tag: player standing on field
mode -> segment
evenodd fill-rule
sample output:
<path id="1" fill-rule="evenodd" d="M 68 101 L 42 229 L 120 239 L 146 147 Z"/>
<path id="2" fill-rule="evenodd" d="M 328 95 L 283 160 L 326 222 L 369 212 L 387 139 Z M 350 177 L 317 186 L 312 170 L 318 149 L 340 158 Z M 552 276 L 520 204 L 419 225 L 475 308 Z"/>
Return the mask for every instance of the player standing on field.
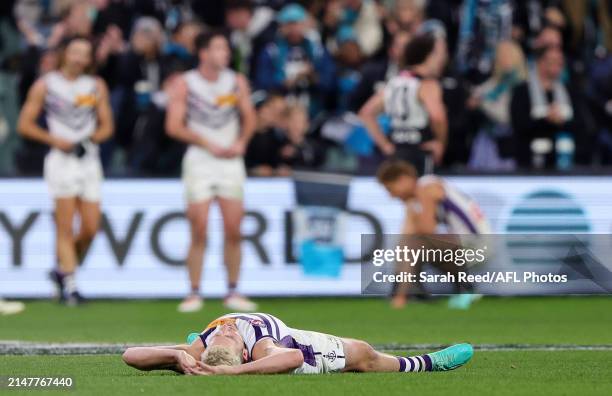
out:
<path id="1" fill-rule="evenodd" d="M 403 55 L 403 69 L 398 75 L 389 80 L 384 89 L 374 95 L 364 104 L 359 114 L 370 135 L 381 151 L 387 156 L 408 161 L 415 165 L 419 175 L 433 173 L 433 165 L 441 162 L 447 143 L 448 123 L 441 86 L 438 80 L 442 73 L 447 60 L 447 49 L 445 39 L 433 33 L 421 33 L 408 42 Z M 384 111 L 391 119 L 391 134 L 387 137 L 382 131 L 375 118 Z"/>
<path id="2" fill-rule="evenodd" d="M 43 76 L 36 81 L 29 92 L 18 121 L 18 130 L 24 137 L 44 143 L 52 147 L 44 161 L 44 175 L 55 203 L 56 245 L 59 267 L 51 272 L 51 277 L 57 288 L 60 301 L 72 306 L 84 301 L 77 289 L 75 275 L 76 267 L 83 259 L 99 227 L 101 188 L 103 174 L 98 145 L 113 134 L 113 123 L 107 87 L 103 80 L 92 75 L 93 46 L 89 40 L 79 37 L 72 37 L 63 44 L 59 69 Z M 37 121 L 44 108 L 48 131 L 39 126 Z M 75 236 L 73 229 L 74 218 L 77 211 L 80 219 L 80 232 Z"/>
<path id="3" fill-rule="evenodd" d="M 250 98 L 250 88 L 247 80 L 244 76 L 229 69 L 230 51 L 228 40 L 221 32 L 211 31 L 199 35 L 195 41 L 200 63 L 198 68 L 184 73 L 172 86 L 166 122 L 166 131 L 172 137 L 187 143 L 189 147 L 184 157 L 182 174 L 188 207 L 187 211 L 191 232 L 191 243 L 187 258 L 187 264 L 192 292 L 177 308 L 182 312 L 192 312 L 201 309 L 203 303 L 200 293 L 200 286 L 207 231 L 208 214 L 211 203 L 216 200 L 222 213 L 224 228 L 224 259 L 227 270 L 228 292 L 224 302 L 227 307 L 234 310 L 251 311 L 256 309 L 256 305 L 236 292 L 241 260 L 241 239 L 240 226 L 243 215 L 243 186 L 246 175 L 243 158 L 246 147 L 255 129 L 256 117 Z"/>

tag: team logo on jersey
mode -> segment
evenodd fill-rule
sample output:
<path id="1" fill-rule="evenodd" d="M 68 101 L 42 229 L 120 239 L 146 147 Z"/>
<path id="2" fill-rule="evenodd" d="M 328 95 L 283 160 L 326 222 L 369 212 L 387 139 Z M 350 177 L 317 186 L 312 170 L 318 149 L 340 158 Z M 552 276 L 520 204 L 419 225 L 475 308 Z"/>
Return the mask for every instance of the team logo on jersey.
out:
<path id="1" fill-rule="evenodd" d="M 232 106 L 236 104 L 238 100 L 237 96 L 236 95 L 232 93 L 233 94 L 221 95 L 217 96 L 215 100 L 215 105 L 220 107 L 221 106 Z"/>
<path id="2" fill-rule="evenodd" d="M 249 323 L 253 326 L 258 327 L 266 327 L 265 323 L 262 320 L 258 319 L 249 319 Z"/>
<path id="3" fill-rule="evenodd" d="M 321 355 L 330 361 L 331 362 L 336 361 L 334 360 L 338 357 L 337 356 L 335 352 L 336 351 L 332 351 L 327 354 Z"/>
<path id="4" fill-rule="evenodd" d="M 224 325 L 225 324 L 235 324 L 236 320 L 235 318 L 220 318 L 213 321 L 206 326 L 206 329 L 208 329 Z"/>
<path id="5" fill-rule="evenodd" d="M 96 103 L 96 96 L 92 94 L 87 94 L 85 95 L 80 95 L 76 96 L 75 101 L 75 106 L 79 107 L 84 106 L 94 106 Z"/>

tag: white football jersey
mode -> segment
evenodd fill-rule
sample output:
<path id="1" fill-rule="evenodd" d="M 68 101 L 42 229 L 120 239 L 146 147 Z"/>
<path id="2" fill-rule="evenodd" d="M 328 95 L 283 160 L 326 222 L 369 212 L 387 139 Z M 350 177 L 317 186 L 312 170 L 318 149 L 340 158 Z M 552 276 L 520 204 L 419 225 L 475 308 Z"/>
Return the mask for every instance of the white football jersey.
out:
<path id="1" fill-rule="evenodd" d="M 238 97 L 237 77 L 235 72 L 228 69 L 222 71 L 216 81 L 210 81 L 204 78 L 198 70 L 194 69 L 183 74 L 188 88 L 187 111 L 187 126 L 207 140 L 222 147 L 230 147 L 239 136 L 240 123 L 237 105 Z"/>
<path id="2" fill-rule="evenodd" d="M 248 352 L 248 360 L 252 360 L 252 351 L 256 343 L 263 338 L 272 338 L 279 346 L 300 350 L 304 358 L 303 366 L 295 370 L 296 373 L 305 373 L 320 372 L 322 363 L 321 358 L 326 353 L 329 346 L 326 342 L 321 341 L 323 334 L 290 328 L 278 318 L 272 315 L 264 313 L 233 313 L 222 316 L 210 323 L 199 336 L 206 348 L 210 340 L 219 330 L 220 326 L 229 322 L 235 324 Z M 327 337 L 339 345 L 332 345 L 337 351 L 343 351 L 341 341 L 336 337 Z M 344 362 L 344 356 L 335 355 L 331 360 Z"/>
<path id="3" fill-rule="evenodd" d="M 98 100 L 96 78 L 89 75 L 82 75 L 74 80 L 68 80 L 58 71 L 47 73 L 44 78 L 46 90 L 44 106 L 47 126 L 51 134 L 74 143 L 84 140 L 89 137 L 95 132 L 97 125 L 96 105 Z"/>
<path id="4" fill-rule="evenodd" d="M 484 216 L 478 204 L 471 198 L 447 183 L 437 176 L 429 175 L 418 178 L 418 184 L 423 185 L 434 182 L 440 183 L 443 187 L 445 193 L 445 197 L 439 204 L 437 210 L 437 221 L 442 224 L 445 224 L 449 233 L 458 234 L 476 234 L 481 235 L 486 234 L 490 234 L 491 230 L 488 222 Z"/>

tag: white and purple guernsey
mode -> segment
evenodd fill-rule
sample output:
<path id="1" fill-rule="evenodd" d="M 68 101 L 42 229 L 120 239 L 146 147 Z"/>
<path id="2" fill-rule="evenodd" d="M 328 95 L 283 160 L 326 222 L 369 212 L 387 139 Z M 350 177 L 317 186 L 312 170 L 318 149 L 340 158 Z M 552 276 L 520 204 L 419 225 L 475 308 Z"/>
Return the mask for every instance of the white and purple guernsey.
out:
<path id="1" fill-rule="evenodd" d="M 448 232 L 454 234 L 472 234 L 481 235 L 490 233 L 490 226 L 477 203 L 471 198 L 450 185 L 440 178 L 432 175 L 429 175 L 418 178 L 418 184 L 423 185 L 435 182 L 439 183 L 443 187 L 445 194 L 444 198 L 439 202 L 436 215 L 438 223 L 446 225 Z"/>
<path id="2" fill-rule="evenodd" d="M 45 75 L 46 94 L 44 106 L 47 125 L 51 134 L 73 143 L 89 138 L 96 131 L 97 123 L 96 104 L 98 100 L 98 95 L 95 77 L 88 75 L 82 75 L 73 80 L 68 80 L 59 71 L 53 71 Z"/>
<path id="3" fill-rule="evenodd" d="M 187 111 L 186 119 L 188 127 L 207 140 L 223 148 L 231 146 L 239 136 L 240 128 L 240 119 L 238 109 L 238 89 L 236 73 L 228 69 L 221 71 L 217 80 L 213 81 L 206 80 L 198 70 L 194 69 L 184 73 L 184 78 L 188 88 Z M 195 149 L 204 150 L 199 147 L 191 145 L 189 150 Z"/>
<path id="4" fill-rule="evenodd" d="M 264 313 L 232 313 L 223 316 L 211 322 L 199 336 L 206 348 L 210 340 L 216 333 L 221 325 L 228 323 L 235 324 L 248 352 L 248 361 L 252 360 L 252 350 L 257 342 L 265 338 L 271 338 L 277 344 L 283 347 L 300 350 L 304 358 L 304 364 L 293 372 L 298 373 L 317 373 L 335 371 L 344 367 L 344 350 L 340 338 L 320 333 L 290 328 L 283 321 L 272 315 Z"/>

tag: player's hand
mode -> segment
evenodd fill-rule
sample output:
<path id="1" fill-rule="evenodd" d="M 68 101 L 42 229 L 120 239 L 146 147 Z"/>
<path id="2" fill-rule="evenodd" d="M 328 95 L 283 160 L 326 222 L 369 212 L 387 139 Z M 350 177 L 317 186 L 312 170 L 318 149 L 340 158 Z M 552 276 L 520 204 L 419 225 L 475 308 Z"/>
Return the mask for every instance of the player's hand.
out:
<path id="1" fill-rule="evenodd" d="M 237 140 L 234 144 L 227 149 L 226 150 L 226 155 L 228 158 L 239 157 L 244 156 L 244 155 L 246 151 L 246 145 L 243 141 L 239 140 Z"/>
<path id="2" fill-rule="evenodd" d="M 213 156 L 221 158 L 225 158 L 228 157 L 227 152 L 228 150 L 211 142 L 204 142 L 200 145 L 210 152 Z"/>
<path id="3" fill-rule="evenodd" d="M 556 104 L 552 104 L 549 108 L 549 110 L 546 119 L 550 122 L 558 125 L 563 124 L 564 120 L 558 105 Z"/>
<path id="4" fill-rule="evenodd" d="M 195 370 L 197 370 L 197 361 L 190 355 L 186 351 L 180 350 L 177 359 L 177 369 L 181 372 L 187 375 L 193 375 L 197 374 Z"/>
<path id="5" fill-rule="evenodd" d="M 292 144 L 288 144 L 284 146 L 283 146 L 281 150 L 280 151 L 280 155 L 285 159 L 289 159 L 295 156 L 297 151 L 295 147 L 296 146 L 290 145 Z"/>
<path id="6" fill-rule="evenodd" d="M 232 366 L 225 365 L 213 366 L 208 365 L 202 362 L 198 361 L 197 366 L 194 370 L 196 375 L 228 375 L 235 374 L 234 369 Z"/>
<path id="7" fill-rule="evenodd" d="M 64 152 L 69 153 L 74 149 L 74 144 L 71 142 L 67 140 L 58 137 L 54 137 L 52 141 L 52 147 L 56 148 Z"/>
<path id="8" fill-rule="evenodd" d="M 421 147 L 424 150 L 431 152 L 435 164 L 438 165 L 441 163 L 444 154 L 445 148 L 444 144 L 438 140 L 432 140 L 422 144 Z"/>
<path id="9" fill-rule="evenodd" d="M 383 154 L 387 156 L 390 156 L 394 154 L 396 150 L 396 149 L 395 145 L 390 142 L 387 142 L 380 147 L 380 148 Z"/>

